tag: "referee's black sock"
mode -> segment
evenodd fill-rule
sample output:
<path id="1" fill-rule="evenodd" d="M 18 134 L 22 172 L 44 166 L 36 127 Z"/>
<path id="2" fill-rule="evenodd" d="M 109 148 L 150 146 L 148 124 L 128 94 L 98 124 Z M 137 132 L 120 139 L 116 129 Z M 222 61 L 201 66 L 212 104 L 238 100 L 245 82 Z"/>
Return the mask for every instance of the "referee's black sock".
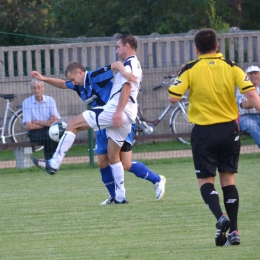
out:
<path id="1" fill-rule="evenodd" d="M 210 209 L 218 221 L 223 214 L 219 201 L 219 197 L 217 192 L 214 187 L 214 185 L 210 183 L 205 183 L 207 184 L 202 185 L 200 189 L 202 197 L 204 200 L 206 204 Z"/>
<path id="2" fill-rule="evenodd" d="M 231 185 L 223 187 L 222 186 L 223 193 L 224 203 L 227 214 L 231 222 L 230 230 L 229 233 L 230 233 L 238 229 L 237 226 L 237 220 L 239 204 L 239 197 L 237 189 L 235 185 Z"/>

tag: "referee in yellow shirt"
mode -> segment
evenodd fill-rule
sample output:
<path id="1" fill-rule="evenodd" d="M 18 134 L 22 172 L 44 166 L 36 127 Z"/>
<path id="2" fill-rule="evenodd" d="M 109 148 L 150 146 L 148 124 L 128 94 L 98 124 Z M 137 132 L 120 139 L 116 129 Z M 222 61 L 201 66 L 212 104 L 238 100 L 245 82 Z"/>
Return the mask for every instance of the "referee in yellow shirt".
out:
<path id="1" fill-rule="evenodd" d="M 209 208 L 217 219 L 215 242 L 217 246 L 230 245 L 240 245 L 240 237 L 238 231 L 237 221 L 239 202 L 239 197 L 237 189 L 235 185 L 235 173 L 237 173 L 239 155 L 240 153 L 240 142 L 237 124 L 235 120 L 238 116 L 238 111 L 235 96 L 237 85 L 240 90 L 259 112 L 260 110 L 260 98 L 255 90 L 255 88 L 243 70 L 237 66 L 234 62 L 225 60 L 221 53 L 217 53 L 218 49 L 218 39 L 215 31 L 211 29 L 202 29 L 197 32 L 194 38 L 195 48 L 199 59 L 187 63 L 181 70 L 178 77 L 168 91 L 169 97 L 169 101 L 174 103 L 180 100 L 185 91 L 189 89 L 189 98 L 188 117 L 190 122 L 195 124 L 191 134 L 191 141 L 194 165 L 196 174 L 202 197 Z M 218 169 L 224 199 L 224 203 L 227 215 L 223 214 L 220 204 L 218 194 L 214 187 L 216 172 Z M 225 235 L 229 229 L 229 235 Z"/>

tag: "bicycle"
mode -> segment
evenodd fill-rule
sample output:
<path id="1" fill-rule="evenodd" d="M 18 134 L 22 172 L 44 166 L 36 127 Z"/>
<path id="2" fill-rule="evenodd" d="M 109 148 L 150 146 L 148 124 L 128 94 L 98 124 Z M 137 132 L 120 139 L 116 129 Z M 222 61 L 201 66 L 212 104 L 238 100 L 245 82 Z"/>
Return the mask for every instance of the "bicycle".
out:
<path id="1" fill-rule="evenodd" d="M 190 144 L 190 135 L 193 125 L 188 120 L 187 112 L 188 104 L 188 98 L 184 95 L 181 100 L 177 102 L 177 105 L 172 112 L 169 119 L 169 125 L 173 134 L 179 134 L 181 133 L 186 135 L 182 135 L 184 136 L 175 138 L 181 143 L 186 144 Z M 164 110 L 159 116 L 159 117 L 154 120 L 148 120 L 144 117 L 139 105 L 138 106 L 138 113 L 136 119 L 136 128 L 135 133 L 136 135 L 143 134 L 150 134 L 154 133 L 155 128 L 163 119 L 169 111 L 173 108 L 172 103 L 169 102 Z M 173 82 L 176 76 L 168 76 L 163 78 L 165 79 L 170 78 L 170 82 L 164 81 L 158 86 L 154 87 L 153 90 L 156 90 L 162 87 L 166 86 L 170 86 L 171 82 Z M 187 133 L 187 138 L 186 136 Z"/>
<path id="2" fill-rule="evenodd" d="M 17 96 L 14 94 L 0 94 L 1 98 L 5 99 L 6 103 L 3 120 L 2 126 L 0 127 L 1 133 L 1 141 L 2 143 L 6 143 L 6 138 L 10 138 L 12 142 L 24 142 L 28 141 L 27 132 L 27 131 L 22 121 L 23 117 L 23 112 L 21 107 L 21 105 L 17 111 L 16 111 L 12 108 L 10 104 L 14 99 Z M 6 130 L 8 114 L 10 111 L 11 113 L 11 118 L 9 119 L 8 128 L 8 132 Z M 4 135 L 6 134 L 6 131 L 9 135 Z"/>

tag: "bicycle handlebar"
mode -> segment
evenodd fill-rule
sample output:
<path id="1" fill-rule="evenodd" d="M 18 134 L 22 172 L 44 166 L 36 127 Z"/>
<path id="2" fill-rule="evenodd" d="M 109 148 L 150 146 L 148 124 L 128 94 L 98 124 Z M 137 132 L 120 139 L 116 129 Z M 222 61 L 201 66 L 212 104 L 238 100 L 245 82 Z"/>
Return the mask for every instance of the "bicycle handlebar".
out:
<path id="1" fill-rule="evenodd" d="M 161 85 L 154 87 L 153 90 L 156 90 L 164 86 L 164 85 L 161 84 Z"/>
<path id="2" fill-rule="evenodd" d="M 154 87 L 153 90 L 156 90 L 160 88 L 165 86 L 169 86 L 171 84 L 171 80 L 170 82 L 163 82 L 158 86 Z M 164 79 L 173 79 L 177 77 L 175 75 L 171 75 L 169 76 L 164 76 Z"/>
<path id="3" fill-rule="evenodd" d="M 174 75 L 168 75 L 170 76 L 164 76 L 164 79 L 169 79 L 177 77 Z"/>

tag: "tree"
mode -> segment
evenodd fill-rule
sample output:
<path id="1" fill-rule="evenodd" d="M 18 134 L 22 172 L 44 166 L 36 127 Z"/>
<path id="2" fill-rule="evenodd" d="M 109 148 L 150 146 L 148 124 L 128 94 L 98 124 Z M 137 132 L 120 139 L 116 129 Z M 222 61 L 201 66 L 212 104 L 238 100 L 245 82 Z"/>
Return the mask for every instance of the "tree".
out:
<path id="1" fill-rule="evenodd" d="M 191 0 L 187 1 L 171 0 L 115 0 L 111 1 L 97 0 L 58 0 L 54 1 L 48 0 L 1 0 L 0 7 L 2 11 L 0 14 L 0 24 L 2 32 L 0 34 L 0 45 L 11 45 L 34 44 L 51 43 L 50 39 L 59 38 L 73 38 L 81 36 L 90 37 L 95 37 L 112 36 L 116 33 L 131 33 L 135 35 L 149 35 L 154 32 L 161 34 L 181 33 L 185 33 L 193 29 L 199 29 L 208 27 L 212 27 L 217 30 L 224 29 L 229 25 L 233 27 L 241 24 L 241 29 L 259 29 L 260 21 L 258 14 L 260 3 L 253 0 Z"/>
<path id="2" fill-rule="evenodd" d="M 243 29 L 254 30 L 259 30 L 260 26 L 260 18 L 259 13 L 260 7 L 260 3 L 259 1 L 251 0 L 243 0 L 242 3 L 242 13 L 241 26 Z"/>
<path id="3" fill-rule="evenodd" d="M 1 41 L 0 45 L 14 45 L 31 44 L 35 43 L 37 38 L 34 39 L 28 36 L 32 35 L 42 37 L 44 37 L 49 30 L 53 21 L 48 15 L 49 11 L 50 13 L 51 6 L 48 1 L 40 0 L 29 1 L 21 0 L 4 0 L 0 2 L 0 7 L 1 11 L 0 15 Z"/>

